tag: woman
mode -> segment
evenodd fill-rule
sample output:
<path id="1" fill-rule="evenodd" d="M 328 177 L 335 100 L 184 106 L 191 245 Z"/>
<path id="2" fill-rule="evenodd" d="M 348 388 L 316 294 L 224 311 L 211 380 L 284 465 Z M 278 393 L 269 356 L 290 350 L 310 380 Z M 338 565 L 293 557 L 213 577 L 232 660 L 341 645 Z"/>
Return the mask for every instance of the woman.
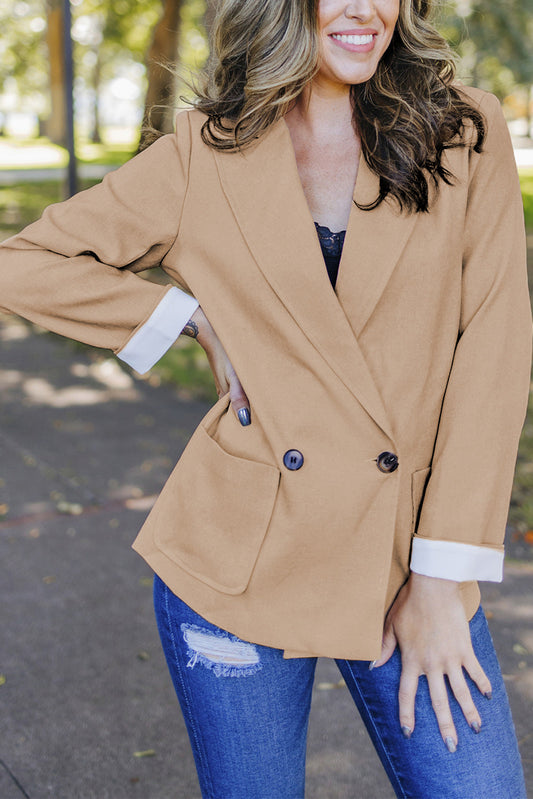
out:
<path id="1" fill-rule="evenodd" d="M 501 580 L 505 526 L 518 443 L 527 403 L 531 357 L 531 316 L 523 251 L 523 217 L 512 147 L 495 97 L 453 83 L 453 65 L 447 46 L 428 22 L 429 2 L 420 0 L 221 0 L 209 76 L 194 109 L 177 114 L 176 133 L 163 136 L 99 185 L 57 206 L 2 246 L 1 295 L 4 307 L 68 336 L 109 348 L 139 371 L 147 371 L 181 332 L 195 337 L 207 353 L 220 397 L 196 429 L 133 546 L 156 571 L 154 594 L 162 642 L 190 735 L 203 795 L 220 799 L 295 799 L 303 796 L 306 730 L 316 656 L 335 658 L 398 796 L 429 799 L 526 797 L 519 756 L 503 682 L 479 599 L 477 580 Z M 169 288 L 141 281 L 134 272 L 160 263 L 180 287 Z"/>

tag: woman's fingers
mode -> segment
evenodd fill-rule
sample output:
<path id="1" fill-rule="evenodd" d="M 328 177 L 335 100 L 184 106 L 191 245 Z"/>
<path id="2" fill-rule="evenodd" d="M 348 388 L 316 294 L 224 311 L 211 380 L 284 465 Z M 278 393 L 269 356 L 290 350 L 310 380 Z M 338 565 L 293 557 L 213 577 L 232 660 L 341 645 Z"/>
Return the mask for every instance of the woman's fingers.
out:
<path id="1" fill-rule="evenodd" d="M 216 391 L 220 398 L 229 391 L 231 404 L 235 413 L 241 424 L 245 426 L 251 424 L 250 407 L 248 399 L 223 346 L 203 311 L 199 306 L 188 323 L 193 331 L 196 338 L 205 351 L 215 382 Z M 183 330 L 189 334 L 189 330 Z"/>
<path id="2" fill-rule="evenodd" d="M 464 660 L 464 667 L 473 681 L 477 686 L 480 692 L 488 699 L 492 698 L 492 687 L 489 680 L 472 650 L 469 656 Z"/>
<path id="3" fill-rule="evenodd" d="M 455 697 L 470 727 L 475 733 L 479 733 L 481 728 L 481 718 L 472 698 L 469 688 L 464 677 L 462 669 L 459 670 L 450 670 L 448 677 L 449 683 Z"/>
<path id="4" fill-rule="evenodd" d="M 419 675 L 418 669 L 411 667 L 407 664 L 404 664 L 401 674 L 398 696 L 399 700 L 399 716 L 401 728 L 404 737 L 409 738 L 414 730 L 415 722 L 415 715 L 414 711 L 416 694 L 418 685 Z"/>
<path id="5" fill-rule="evenodd" d="M 440 670 L 427 675 L 429 690 L 433 708 L 435 712 L 441 735 L 446 746 L 450 752 L 455 752 L 457 745 L 457 736 L 449 705 L 447 691 L 443 673 Z"/>
<path id="6" fill-rule="evenodd" d="M 474 703 L 461 666 L 461 665 L 445 670 L 437 669 L 426 673 L 431 701 L 443 741 L 450 752 L 456 752 L 458 737 L 450 709 L 445 677 L 447 676 L 452 691 L 471 729 L 476 733 L 480 732 L 482 723 L 480 715 Z M 409 739 L 415 727 L 415 718 L 414 709 L 419 677 L 422 672 L 414 662 L 405 664 L 400 677 L 399 694 L 399 717 L 402 734 Z M 467 670 L 484 695 L 490 697 L 490 683 L 473 653 Z"/>
<path id="7" fill-rule="evenodd" d="M 249 402 L 246 394 L 238 378 L 234 375 L 230 382 L 230 399 L 232 407 L 241 425 L 246 426 L 251 423 L 250 410 Z"/>

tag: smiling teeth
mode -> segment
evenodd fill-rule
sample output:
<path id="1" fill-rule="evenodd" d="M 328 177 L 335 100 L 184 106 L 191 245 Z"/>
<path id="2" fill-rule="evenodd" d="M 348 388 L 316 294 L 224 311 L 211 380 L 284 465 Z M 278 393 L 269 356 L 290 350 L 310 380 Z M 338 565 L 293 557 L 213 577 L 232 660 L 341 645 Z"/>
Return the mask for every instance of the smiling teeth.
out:
<path id="1" fill-rule="evenodd" d="M 348 35 L 332 34 L 332 38 L 336 39 L 342 42 L 351 44 L 356 45 L 363 45 L 367 44 L 371 42 L 373 38 L 373 34 L 361 35 Z"/>

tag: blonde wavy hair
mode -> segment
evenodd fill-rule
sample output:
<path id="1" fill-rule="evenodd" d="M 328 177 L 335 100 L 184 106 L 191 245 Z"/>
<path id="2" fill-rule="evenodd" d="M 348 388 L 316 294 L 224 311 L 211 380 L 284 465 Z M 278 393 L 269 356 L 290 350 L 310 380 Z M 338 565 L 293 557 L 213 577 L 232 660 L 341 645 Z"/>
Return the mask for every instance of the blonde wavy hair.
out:
<path id="1" fill-rule="evenodd" d="M 453 177 L 441 162 L 444 149 L 466 145 L 480 152 L 485 134 L 484 118 L 453 84 L 456 60 L 449 46 L 431 23 L 432 0 L 400 0 L 399 17 L 391 43 L 372 78 L 362 84 L 353 85 L 351 91 L 354 125 L 360 137 L 363 155 L 380 180 L 379 196 L 366 209 L 374 208 L 390 195 L 409 211 L 428 211 L 429 181 L 452 183 Z M 193 84 L 194 98 L 190 103 L 208 116 L 202 128 L 202 137 L 207 144 L 221 150 L 244 149 L 264 133 L 291 108 L 319 67 L 318 0 L 220 0 L 211 35 L 211 53 L 206 69 Z M 468 144 L 463 133 L 468 119 L 476 134 Z"/>

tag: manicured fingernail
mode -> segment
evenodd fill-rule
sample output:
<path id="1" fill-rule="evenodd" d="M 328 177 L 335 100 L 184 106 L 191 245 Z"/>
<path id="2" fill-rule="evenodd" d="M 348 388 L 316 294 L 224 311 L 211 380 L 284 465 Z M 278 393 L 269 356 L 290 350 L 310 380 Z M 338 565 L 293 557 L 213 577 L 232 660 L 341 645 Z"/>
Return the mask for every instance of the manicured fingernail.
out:
<path id="1" fill-rule="evenodd" d="M 481 731 L 481 726 L 479 722 L 475 721 L 473 721 L 470 725 L 472 730 L 477 734 Z"/>
<path id="2" fill-rule="evenodd" d="M 377 661 L 378 660 L 374 660 L 369 664 L 368 668 L 369 670 L 373 670 Z"/>
<path id="3" fill-rule="evenodd" d="M 454 739 L 451 737 L 446 737 L 444 742 L 449 752 L 454 753 L 456 750 L 456 745 Z"/>
<path id="4" fill-rule="evenodd" d="M 405 725 L 401 727 L 401 729 L 402 733 L 405 738 L 408 739 L 410 738 L 412 733 L 412 729 Z"/>
<path id="5" fill-rule="evenodd" d="M 490 699 L 488 700 L 492 699 L 492 691 L 488 691 L 484 693 L 485 698 Z"/>
<path id="6" fill-rule="evenodd" d="M 238 410 L 238 415 L 241 425 L 246 426 L 251 423 L 250 414 L 249 409 L 244 407 Z"/>

